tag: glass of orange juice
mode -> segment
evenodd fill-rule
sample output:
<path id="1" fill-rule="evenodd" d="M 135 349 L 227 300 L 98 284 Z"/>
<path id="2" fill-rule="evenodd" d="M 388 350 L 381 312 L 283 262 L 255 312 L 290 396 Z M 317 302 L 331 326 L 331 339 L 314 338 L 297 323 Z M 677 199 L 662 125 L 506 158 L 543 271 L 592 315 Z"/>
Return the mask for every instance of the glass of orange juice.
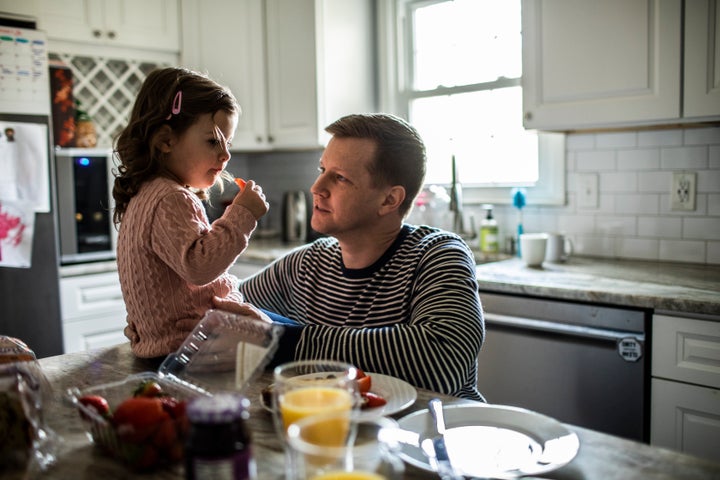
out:
<path id="1" fill-rule="evenodd" d="M 396 455 L 399 448 L 391 439 L 397 437 L 387 433 L 399 427 L 394 420 L 382 417 L 364 415 L 359 412 L 353 412 L 348 415 L 336 411 L 302 418 L 288 427 L 288 441 L 294 462 L 292 480 L 396 480 L 401 478 L 404 471 L 403 461 Z M 326 432 L 335 430 L 337 423 L 346 421 L 345 437 L 341 439 L 334 435 L 327 435 Z"/>
<path id="2" fill-rule="evenodd" d="M 277 418 L 284 428 L 280 431 L 286 431 L 289 425 L 302 418 L 319 413 L 334 412 L 343 412 L 348 413 L 359 407 L 359 395 L 356 382 L 358 373 L 357 368 L 350 364 L 338 361 L 324 360 L 303 360 L 283 364 L 274 369 L 273 409 Z"/>
<path id="3" fill-rule="evenodd" d="M 348 433 L 350 413 L 359 409 L 360 399 L 357 387 L 358 370 L 353 365 L 343 362 L 327 360 L 304 360 L 282 364 L 274 369 L 273 402 L 273 414 L 278 432 L 283 439 L 287 441 L 287 429 L 293 423 L 301 419 L 321 413 L 339 413 L 334 422 L 326 422 L 323 435 L 339 444 L 344 441 Z M 286 473 L 290 479 L 294 461 L 286 443 Z"/>

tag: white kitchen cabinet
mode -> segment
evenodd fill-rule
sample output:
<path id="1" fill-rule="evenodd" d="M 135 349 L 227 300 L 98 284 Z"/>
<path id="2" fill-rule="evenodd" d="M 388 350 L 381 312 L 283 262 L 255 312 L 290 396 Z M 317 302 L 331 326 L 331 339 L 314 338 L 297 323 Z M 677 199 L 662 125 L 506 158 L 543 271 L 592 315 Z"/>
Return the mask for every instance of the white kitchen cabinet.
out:
<path id="1" fill-rule="evenodd" d="M 207 73 L 216 81 L 230 88 L 240 104 L 242 112 L 232 142 L 234 148 L 267 149 L 265 59 L 265 37 L 263 0 L 240 0 L 229 2 L 219 0 L 187 0 L 182 1 L 183 46 L 181 51 L 182 65 Z"/>
<path id="2" fill-rule="evenodd" d="M 179 0 L 26 0 L 22 2 L 15 0 L 1 0 L 0 10 L 35 16 L 37 20 L 37 28 L 46 32 L 51 43 L 57 40 L 104 46 L 128 47 L 161 51 L 177 52 L 180 48 L 179 23 Z"/>
<path id="3" fill-rule="evenodd" d="M 183 36 L 182 63 L 186 66 L 207 72 L 212 78 L 230 87 L 237 98 L 243 111 L 233 141 L 233 150 L 255 150 L 297 148 L 317 148 L 325 142 L 324 126 L 345 114 L 375 111 L 372 1 L 366 0 L 240 0 L 227 5 L 216 0 L 205 1 L 183 0 Z"/>
<path id="4" fill-rule="evenodd" d="M 66 353 L 120 343 L 128 341 L 123 332 L 126 325 L 126 312 L 117 271 L 106 272 L 64 277 L 60 278 L 60 292 L 64 347 Z"/>
<path id="5" fill-rule="evenodd" d="M 714 47 L 716 29 L 708 27 L 707 14 L 715 11 L 717 1 L 645 0 L 587 0 L 570 2 L 559 0 L 523 0 L 523 90 L 524 124 L 526 128 L 546 130 L 565 130 L 681 123 L 720 118 L 720 104 L 717 99 L 709 102 L 697 91 L 699 87 L 717 97 L 717 51 Z M 686 9 L 685 27 L 683 28 L 683 2 Z M 713 59 L 707 55 L 708 51 L 715 53 Z M 683 29 L 686 36 L 683 49 Z"/>
<path id="6" fill-rule="evenodd" d="M 683 452 L 720 461 L 720 321 L 654 314 L 653 321 L 652 370 L 651 395 L 651 444 L 674 449 Z"/>
<path id="7" fill-rule="evenodd" d="M 684 115 L 688 117 L 717 115 L 720 111 L 720 9 L 716 0 L 693 0 L 685 2 L 685 28 L 684 37 L 685 41 L 684 74 Z"/>

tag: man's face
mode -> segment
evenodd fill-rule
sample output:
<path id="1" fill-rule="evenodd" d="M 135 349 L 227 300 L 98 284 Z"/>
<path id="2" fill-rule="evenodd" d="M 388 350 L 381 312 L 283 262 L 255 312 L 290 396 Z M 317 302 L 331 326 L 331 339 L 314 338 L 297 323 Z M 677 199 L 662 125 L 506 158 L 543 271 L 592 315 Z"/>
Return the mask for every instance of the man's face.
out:
<path id="1" fill-rule="evenodd" d="M 363 235 L 369 232 L 378 220 L 378 212 L 385 199 L 385 187 L 376 185 L 368 169 L 375 154 L 376 147 L 374 141 L 367 139 L 332 137 L 320 160 L 319 175 L 311 188 L 313 196 L 313 212 L 311 224 L 315 231 L 341 239 L 345 236 Z"/>

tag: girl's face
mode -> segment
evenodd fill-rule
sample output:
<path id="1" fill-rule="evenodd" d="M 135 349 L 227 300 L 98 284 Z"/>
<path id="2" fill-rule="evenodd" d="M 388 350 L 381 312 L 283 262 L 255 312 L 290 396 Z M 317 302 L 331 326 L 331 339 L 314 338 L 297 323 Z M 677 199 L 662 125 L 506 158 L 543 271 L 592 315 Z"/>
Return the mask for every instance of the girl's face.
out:
<path id="1" fill-rule="evenodd" d="M 214 114 L 204 114 L 198 117 L 197 121 L 181 135 L 172 137 L 166 168 L 184 185 L 198 189 L 205 189 L 212 186 L 226 167 L 230 157 L 229 151 L 231 136 L 235 130 L 238 119 L 236 115 L 221 111 Z"/>

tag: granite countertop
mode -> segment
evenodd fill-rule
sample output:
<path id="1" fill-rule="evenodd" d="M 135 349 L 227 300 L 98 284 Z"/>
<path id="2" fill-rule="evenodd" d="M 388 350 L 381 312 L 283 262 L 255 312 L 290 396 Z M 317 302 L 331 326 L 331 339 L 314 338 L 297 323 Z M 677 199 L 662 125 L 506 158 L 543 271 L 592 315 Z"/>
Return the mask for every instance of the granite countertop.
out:
<path id="1" fill-rule="evenodd" d="M 653 309 L 657 311 L 716 316 L 720 322 L 720 268 L 715 265 L 690 264 L 606 259 L 607 258 L 574 257 L 563 263 L 544 263 L 542 268 L 529 268 L 518 258 L 499 255 L 497 260 L 484 258 L 476 251 L 478 281 L 481 290 L 503 293 L 519 294 L 569 300 Z M 285 243 L 276 238 L 266 239 L 253 239 L 247 249 L 239 258 L 239 262 L 267 264 L 303 243 Z"/>
<path id="2" fill-rule="evenodd" d="M 574 257 L 564 263 L 544 263 L 541 268 L 529 268 L 518 258 L 478 265 L 477 274 L 481 291 L 517 294 L 652 309 L 657 311 L 716 316 L 720 321 L 720 267 L 709 265 L 618 260 L 596 258 Z"/>

